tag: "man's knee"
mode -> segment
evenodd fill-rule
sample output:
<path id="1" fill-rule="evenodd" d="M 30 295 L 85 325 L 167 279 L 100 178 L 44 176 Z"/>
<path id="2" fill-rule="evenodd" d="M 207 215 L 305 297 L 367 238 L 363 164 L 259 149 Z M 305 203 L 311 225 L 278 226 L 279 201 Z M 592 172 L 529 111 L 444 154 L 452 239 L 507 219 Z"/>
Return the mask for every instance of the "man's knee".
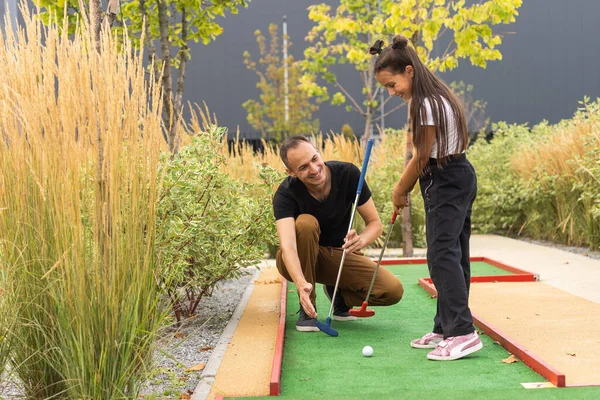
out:
<path id="1" fill-rule="evenodd" d="M 384 289 L 381 296 L 381 305 L 392 305 L 398 303 L 402 299 L 404 291 L 401 281 L 394 277 L 394 279 L 391 279 L 386 282 L 385 283 Z"/>
<path id="2" fill-rule="evenodd" d="M 389 299 L 388 300 L 390 305 L 398 303 L 402 298 L 403 296 L 404 290 L 401 282 L 397 279 L 393 280 L 395 281 L 392 281 L 390 286 L 388 290 L 389 295 Z"/>
<path id="3" fill-rule="evenodd" d="M 295 224 L 297 235 L 320 235 L 320 227 L 318 222 L 316 218 L 309 214 L 302 214 L 297 217 Z"/>

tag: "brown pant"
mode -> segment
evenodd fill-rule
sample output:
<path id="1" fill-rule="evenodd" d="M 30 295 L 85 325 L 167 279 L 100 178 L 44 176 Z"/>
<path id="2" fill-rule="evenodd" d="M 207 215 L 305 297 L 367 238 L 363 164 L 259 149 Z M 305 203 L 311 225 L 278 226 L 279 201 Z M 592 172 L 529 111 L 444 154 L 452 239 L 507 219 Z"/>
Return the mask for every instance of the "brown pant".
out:
<path id="1" fill-rule="evenodd" d="M 305 279 L 315 287 L 315 282 L 327 285 L 335 285 L 343 251 L 342 249 L 326 246 L 319 246 L 320 227 L 316 218 L 308 214 L 301 214 L 296 220 L 297 251 Z M 376 263 L 360 253 L 353 253 L 346 254 L 338 288 L 342 294 L 347 306 L 360 306 L 365 299 L 375 271 Z M 385 268 L 380 267 L 370 296 L 368 300 L 369 305 L 378 306 L 383 306 L 396 304 L 401 300 L 403 293 L 401 281 Z M 284 263 L 281 248 L 276 255 L 276 264 L 280 274 L 288 280 L 292 281 Z M 312 303 L 315 304 L 316 294 L 314 289 L 310 296 Z"/>

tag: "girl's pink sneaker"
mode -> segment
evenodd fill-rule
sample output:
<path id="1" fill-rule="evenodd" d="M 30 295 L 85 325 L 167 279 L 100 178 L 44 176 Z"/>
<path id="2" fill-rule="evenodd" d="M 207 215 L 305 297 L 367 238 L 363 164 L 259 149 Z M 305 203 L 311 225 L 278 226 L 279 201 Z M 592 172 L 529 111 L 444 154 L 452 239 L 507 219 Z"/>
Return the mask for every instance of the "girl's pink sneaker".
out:
<path id="1" fill-rule="evenodd" d="M 431 360 L 446 361 L 458 359 L 475 352 L 479 350 L 483 347 L 482 343 L 476 331 L 471 334 L 453 337 L 449 337 L 439 343 L 435 349 L 427 354 L 427 358 Z"/>
<path id="2" fill-rule="evenodd" d="M 439 343 L 443 340 L 443 334 L 438 334 L 431 332 L 418 339 L 411 341 L 411 346 L 415 348 L 436 348 Z"/>

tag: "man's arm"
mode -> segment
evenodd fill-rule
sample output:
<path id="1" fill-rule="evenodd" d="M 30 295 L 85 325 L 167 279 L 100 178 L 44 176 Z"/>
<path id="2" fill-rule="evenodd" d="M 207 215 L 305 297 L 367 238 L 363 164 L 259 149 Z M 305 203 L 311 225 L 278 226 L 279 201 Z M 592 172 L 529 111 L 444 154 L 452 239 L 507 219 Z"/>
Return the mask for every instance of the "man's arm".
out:
<path id="1" fill-rule="evenodd" d="M 312 284 L 306 281 L 298 255 L 296 236 L 295 222 L 294 218 L 289 217 L 277 220 L 276 225 L 281 248 L 283 261 L 287 271 L 292 279 L 298 290 L 301 305 L 305 312 L 312 318 L 317 318 L 317 314 L 315 309 L 310 300 L 310 294 L 313 289 Z"/>
<path id="2" fill-rule="evenodd" d="M 358 251 L 367 246 L 377 239 L 381 234 L 383 230 L 383 227 L 372 198 L 370 198 L 367 202 L 362 205 L 357 207 L 357 210 L 365 222 L 365 227 L 361 233 L 357 234 L 353 228 L 346 237 L 346 243 L 341 247 L 350 252 Z"/>

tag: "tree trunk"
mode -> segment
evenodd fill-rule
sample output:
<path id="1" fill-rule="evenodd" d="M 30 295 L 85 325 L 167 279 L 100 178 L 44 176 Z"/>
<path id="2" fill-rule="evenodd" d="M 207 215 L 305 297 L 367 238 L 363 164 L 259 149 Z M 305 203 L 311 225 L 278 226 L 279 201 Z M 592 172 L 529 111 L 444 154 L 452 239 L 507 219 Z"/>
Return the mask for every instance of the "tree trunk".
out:
<path id="1" fill-rule="evenodd" d="M 100 0 L 90 0 L 90 24 L 91 32 L 95 47 L 97 52 L 100 52 L 100 47 L 101 45 L 100 40 L 100 36 L 102 20 L 102 15 L 101 4 Z"/>
<path id="2" fill-rule="evenodd" d="M 413 249 L 412 234 L 412 222 L 411 218 L 412 210 L 412 204 L 410 200 L 410 192 L 409 195 L 409 205 L 402 210 L 402 226 L 403 248 L 403 257 L 413 257 L 414 253 Z M 410 101 L 407 112 L 408 116 L 407 123 L 406 146 L 405 153 L 405 169 L 413 155 L 413 151 L 412 128 L 410 116 Z"/>
<path id="3" fill-rule="evenodd" d="M 173 142 L 172 154 L 178 154 L 179 142 L 177 131 L 178 125 L 182 110 L 182 103 L 186 70 L 187 50 L 187 31 L 186 10 L 183 9 L 181 18 L 182 24 L 181 38 L 183 45 L 179 53 L 179 72 L 175 99 L 173 123 L 169 132 L 169 143 Z"/>
<path id="4" fill-rule="evenodd" d="M 156 59 L 156 50 L 152 36 L 150 32 L 147 13 L 146 4 L 146 0 L 140 0 L 139 4 L 141 16 L 144 24 L 144 42 L 148 47 L 148 59 L 150 63 L 154 66 L 154 75 L 155 83 L 157 83 L 160 78 L 160 73 L 158 67 L 158 62 Z"/>
<path id="5" fill-rule="evenodd" d="M 172 117 L 172 109 L 171 105 L 172 93 L 172 85 L 171 62 L 170 52 L 171 44 L 168 37 L 169 19 L 167 12 L 167 5 L 165 0 L 159 0 L 157 3 L 158 8 L 159 24 L 161 47 L 161 52 L 163 63 L 162 79 L 163 97 L 163 121 L 168 134 L 168 148 L 172 154 L 175 147 L 175 139 L 171 134 L 171 127 L 175 122 Z"/>

